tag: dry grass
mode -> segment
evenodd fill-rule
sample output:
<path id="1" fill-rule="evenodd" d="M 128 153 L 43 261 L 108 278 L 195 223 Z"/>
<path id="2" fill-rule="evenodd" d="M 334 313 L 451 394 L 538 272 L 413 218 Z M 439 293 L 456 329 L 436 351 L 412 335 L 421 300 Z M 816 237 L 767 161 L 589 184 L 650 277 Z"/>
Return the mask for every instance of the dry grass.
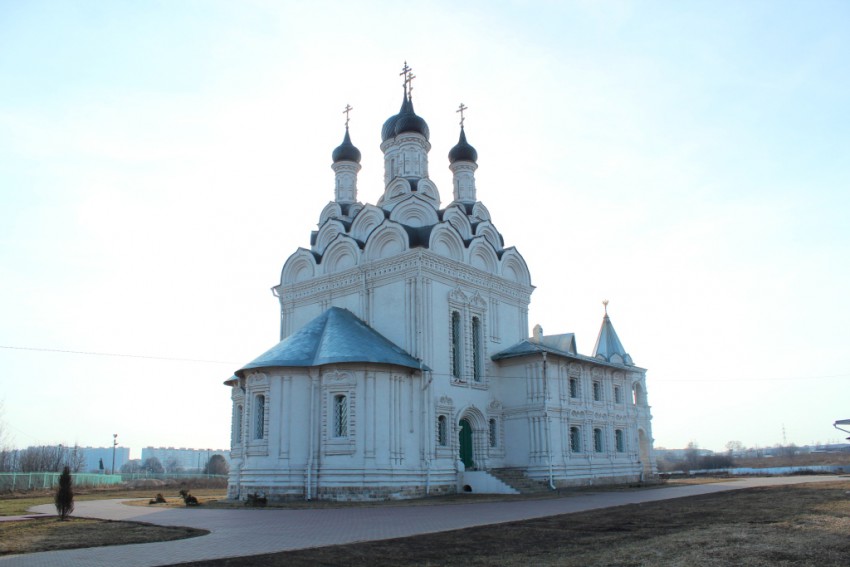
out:
<path id="1" fill-rule="evenodd" d="M 174 540 L 205 535 L 208 531 L 191 528 L 177 527 L 167 527 L 135 522 L 119 522 L 74 518 L 64 521 L 60 521 L 53 517 L 30 520 L 9 522 L 0 522 L 0 555 L 16 554 L 68 549 Z"/>
<path id="2" fill-rule="evenodd" d="M 74 502 L 89 500 L 115 499 L 122 498 L 135 498 L 144 499 L 144 505 L 150 499 L 154 498 L 158 492 L 162 492 L 169 500 L 173 497 L 177 498 L 178 487 L 170 488 L 161 488 L 129 489 L 91 489 L 75 491 Z M 29 508 L 33 506 L 53 503 L 54 492 L 46 491 L 36 494 L 31 493 L 6 495 L 0 497 L 0 516 L 11 516 L 26 515 Z M 202 501 L 208 501 L 226 498 L 226 491 L 221 488 L 193 488 L 190 492 Z"/>
<path id="3" fill-rule="evenodd" d="M 257 556 L 184 564 L 193 567 L 226 567 L 239 565 L 274 566 L 368 565 L 372 567 L 414 565 L 467 566 L 471 565 L 518 566 L 534 565 L 635 567 L 640 566 L 735 566 L 757 567 L 810 566 L 815 567 L 846 566 L 850 561 L 850 505 L 846 481 L 744 490 L 475 528 L 421 536 Z"/>

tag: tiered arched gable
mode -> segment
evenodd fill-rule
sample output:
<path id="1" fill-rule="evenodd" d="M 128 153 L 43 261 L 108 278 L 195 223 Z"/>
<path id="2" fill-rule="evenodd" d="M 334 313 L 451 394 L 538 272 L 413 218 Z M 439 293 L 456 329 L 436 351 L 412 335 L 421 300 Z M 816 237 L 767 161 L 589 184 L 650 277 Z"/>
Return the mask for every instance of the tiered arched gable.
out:
<path id="1" fill-rule="evenodd" d="M 472 238 L 472 227 L 470 222 L 460 205 L 454 204 L 446 208 L 443 213 L 443 220 L 449 222 L 459 233 L 462 238 L 467 240 Z"/>
<path id="2" fill-rule="evenodd" d="M 371 233 L 366 243 L 364 250 L 365 257 L 369 260 L 376 260 L 393 256 L 402 253 L 408 249 L 408 237 L 403 227 L 396 223 L 386 219 L 383 224 Z"/>
<path id="3" fill-rule="evenodd" d="M 502 277 L 515 282 L 527 285 L 531 285 L 530 273 L 523 257 L 512 247 L 505 250 L 501 259 L 501 273 Z"/>
<path id="4" fill-rule="evenodd" d="M 342 218 L 342 213 L 341 208 L 339 204 L 331 200 L 324 208 L 320 216 L 319 222 L 319 226 L 322 226 L 327 220 L 335 218 Z"/>
<path id="5" fill-rule="evenodd" d="M 457 261 L 463 261 L 465 248 L 463 240 L 460 234 L 454 226 L 445 221 L 435 226 L 431 233 L 429 244 L 429 249 L 440 255 L 450 258 Z"/>
<path id="6" fill-rule="evenodd" d="M 402 177 L 397 177 L 391 181 L 385 192 L 385 194 L 388 200 L 396 200 L 412 192 L 412 189 L 409 181 Z"/>
<path id="7" fill-rule="evenodd" d="M 502 236 L 490 221 L 483 221 L 476 226 L 475 231 L 476 236 L 480 235 L 483 236 L 493 245 L 494 249 L 498 251 L 503 249 L 504 245 Z"/>
<path id="8" fill-rule="evenodd" d="M 285 285 L 305 281 L 314 277 L 316 273 L 316 264 L 314 255 L 309 251 L 303 248 L 298 248 L 298 250 L 289 257 L 282 268 L 281 277 L 281 285 Z"/>
<path id="9" fill-rule="evenodd" d="M 344 225 L 338 220 L 334 219 L 330 219 L 323 224 L 319 230 L 316 239 L 314 249 L 317 253 L 322 254 L 329 244 L 340 234 L 345 234 L 346 231 Z"/>
<path id="10" fill-rule="evenodd" d="M 359 263 L 360 253 L 360 249 L 354 240 L 347 236 L 343 235 L 338 235 L 333 242 L 330 243 L 322 257 L 321 265 L 324 274 L 329 274 L 336 273 L 355 266 Z"/>
<path id="11" fill-rule="evenodd" d="M 487 208 L 479 201 L 474 204 L 471 215 L 474 219 L 480 222 L 492 220 L 490 214 Z"/>
<path id="12" fill-rule="evenodd" d="M 492 245 L 482 236 L 475 238 L 470 245 L 468 254 L 469 264 L 478 269 L 494 274 L 498 274 L 498 270 L 499 263 L 497 255 Z"/>
<path id="13" fill-rule="evenodd" d="M 417 195 L 412 195 L 396 204 L 390 215 L 390 220 L 412 227 L 432 226 L 439 222 L 438 216 L 434 207 L 424 199 Z"/>
<path id="14" fill-rule="evenodd" d="M 356 216 L 351 226 L 349 234 L 353 238 L 361 242 L 366 242 L 370 233 L 382 223 L 385 221 L 385 215 L 382 209 L 370 204 L 366 204 L 363 208 Z"/>
<path id="15" fill-rule="evenodd" d="M 439 192 L 435 184 L 429 178 L 423 178 L 419 180 L 418 179 L 416 193 L 431 201 L 434 206 L 439 206 L 440 200 Z"/>

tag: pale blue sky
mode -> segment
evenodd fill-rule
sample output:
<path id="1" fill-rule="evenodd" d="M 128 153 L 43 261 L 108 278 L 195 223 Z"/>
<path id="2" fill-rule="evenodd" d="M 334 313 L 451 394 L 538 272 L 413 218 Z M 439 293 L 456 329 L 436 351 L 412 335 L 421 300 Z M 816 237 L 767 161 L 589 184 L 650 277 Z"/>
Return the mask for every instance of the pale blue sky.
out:
<path id="1" fill-rule="evenodd" d="M 224 448 L 229 442 L 229 392 L 220 382 L 278 340 L 278 310 L 270 291 L 288 254 L 306 245 L 324 204 L 334 196 L 330 152 L 342 140 L 345 104 L 352 104 L 351 136 L 363 153 L 359 200 L 374 203 L 382 192 L 379 127 L 401 104 L 400 67 L 406 59 L 415 70 L 415 108 L 432 129 L 430 170 L 446 204 L 452 193 L 446 155 L 458 136 L 456 105 L 467 103 L 467 135 L 479 152 L 478 189 L 502 235 L 527 259 L 535 286 L 529 320 L 549 333 L 576 332 L 580 352 L 591 353 L 607 297 L 613 324 L 637 364 L 646 367 L 656 446 L 681 447 L 691 441 L 719 450 L 731 439 L 765 447 L 786 440 L 800 444 L 840 439 L 831 422 L 849 417 L 850 195 L 850 6 L 845 2 L 361 2 L 49 2 L 0 0 L 0 346 L 86 351 L 221 362 L 191 362 L 78 355 L 0 348 L 0 395 L 16 446 L 64 442 L 107 446 L 113 432 L 136 452 L 145 444 Z"/>

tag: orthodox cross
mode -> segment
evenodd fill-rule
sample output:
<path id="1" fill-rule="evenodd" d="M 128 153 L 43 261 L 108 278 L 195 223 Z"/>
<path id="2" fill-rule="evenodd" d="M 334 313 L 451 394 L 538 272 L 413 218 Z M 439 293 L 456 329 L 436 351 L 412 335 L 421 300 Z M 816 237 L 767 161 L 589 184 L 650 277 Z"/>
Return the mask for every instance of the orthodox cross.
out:
<path id="1" fill-rule="evenodd" d="M 412 82 L 415 77 L 412 73 L 412 69 L 408 65 L 405 60 L 403 70 L 399 75 L 404 75 L 404 83 L 405 93 L 409 98 L 412 94 Z"/>
<path id="2" fill-rule="evenodd" d="M 463 124 L 465 119 L 464 115 L 464 111 L 468 109 L 463 103 L 460 103 L 460 104 L 457 111 L 456 109 L 456 112 L 460 113 L 461 117 L 460 122 L 460 126 L 463 127 Z"/>
<path id="3" fill-rule="evenodd" d="M 349 115 L 351 110 L 353 110 L 353 106 L 352 108 L 349 104 L 347 104 L 343 112 L 346 116 L 345 126 L 347 130 L 348 129 L 349 119 L 350 121 L 350 117 Z"/>

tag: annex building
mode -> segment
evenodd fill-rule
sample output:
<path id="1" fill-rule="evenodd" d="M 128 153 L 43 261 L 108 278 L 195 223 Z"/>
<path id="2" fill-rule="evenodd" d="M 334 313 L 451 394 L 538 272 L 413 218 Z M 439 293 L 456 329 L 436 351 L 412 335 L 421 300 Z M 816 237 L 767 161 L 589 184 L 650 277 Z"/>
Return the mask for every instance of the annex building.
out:
<path id="1" fill-rule="evenodd" d="M 357 182 L 361 153 L 352 143 L 347 124 L 342 144 L 332 151 L 332 199 L 321 211 L 308 248 L 298 248 L 284 263 L 279 284 L 272 288 L 280 303 L 281 341 L 227 379 L 232 401 L 232 441 L 228 497 L 244 499 L 257 492 L 273 499 L 375 499 L 402 498 L 464 490 L 510 492 L 529 479 L 541 487 L 638 481 L 656 474 L 644 369 L 634 365 L 617 336 L 606 310 L 592 354 L 577 354 L 573 333 L 545 335 L 537 325 L 529 337 L 528 308 L 533 288 L 528 267 L 518 250 L 506 244 L 476 189 L 477 152 L 467 141 L 462 119 L 458 142 L 447 154 L 453 180 L 446 206 L 429 174 L 429 127 L 415 112 L 409 88 L 410 70 L 405 64 L 405 88 L 401 109 L 383 123 L 384 188 L 376 205 L 359 202 Z"/>

